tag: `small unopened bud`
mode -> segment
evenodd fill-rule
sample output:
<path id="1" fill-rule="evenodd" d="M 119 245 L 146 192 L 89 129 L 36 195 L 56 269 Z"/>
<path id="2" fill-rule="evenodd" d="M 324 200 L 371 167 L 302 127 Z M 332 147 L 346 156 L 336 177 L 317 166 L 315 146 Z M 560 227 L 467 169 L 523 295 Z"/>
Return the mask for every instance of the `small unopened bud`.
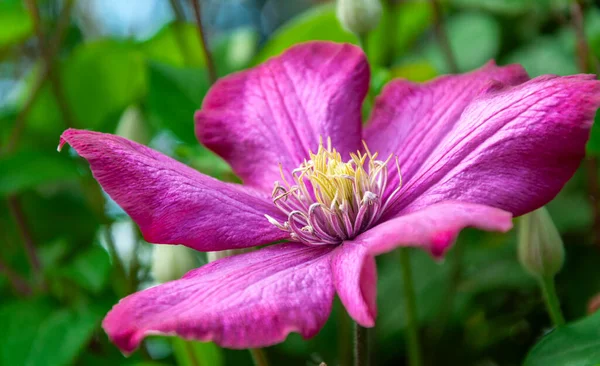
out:
<path id="1" fill-rule="evenodd" d="M 239 29 L 231 34 L 227 52 L 227 60 L 229 65 L 236 70 L 244 67 L 249 64 L 256 50 L 259 40 L 256 32 L 250 29 Z"/>
<path id="2" fill-rule="evenodd" d="M 157 282 L 162 283 L 178 279 L 190 270 L 196 268 L 198 264 L 193 250 L 181 245 L 174 245 L 158 244 L 154 246 L 152 262 L 152 274 Z"/>
<path id="3" fill-rule="evenodd" d="M 124 137 L 128 139 L 142 144 L 146 144 L 151 140 L 141 111 L 138 106 L 130 106 L 122 114 L 116 128 L 115 134 Z"/>
<path id="4" fill-rule="evenodd" d="M 380 0 L 337 0 L 337 16 L 343 28 L 357 35 L 363 35 L 375 28 L 378 24 L 382 13 L 382 8 Z"/>
<path id="5" fill-rule="evenodd" d="M 518 254 L 519 260 L 525 269 L 538 278 L 551 278 L 560 270 L 564 262 L 564 248 L 562 240 L 546 208 L 544 207 L 521 217 L 520 222 L 518 235 Z"/>

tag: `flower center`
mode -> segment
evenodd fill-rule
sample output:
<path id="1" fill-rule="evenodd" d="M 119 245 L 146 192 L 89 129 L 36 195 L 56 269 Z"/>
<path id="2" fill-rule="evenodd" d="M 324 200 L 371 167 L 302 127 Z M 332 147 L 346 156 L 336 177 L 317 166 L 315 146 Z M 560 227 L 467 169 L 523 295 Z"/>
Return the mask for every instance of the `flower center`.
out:
<path id="1" fill-rule="evenodd" d="M 321 139 L 317 153 L 309 152 L 310 159 L 305 161 L 296 169 L 292 171 L 293 184 L 288 183 L 281 170 L 283 185 L 276 181 L 272 195 L 274 204 L 287 215 L 288 221 L 281 223 L 269 215 L 265 215 L 270 222 L 280 229 L 288 232 L 291 239 L 310 245 L 334 245 L 355 237 L 373 225 L 390 205 L 400 189 L 401 182 L 393 192 L 385 196 L 388 179 L 388 164 L 392 158 L 391 154 L 385 161 L 377 160 L 378 154 L 372 154 L 364 142 L 365 152 L 350 153 L 351 159 L 344 163 L 341 156 L 331 145 L 330 138 L 325 148 Z M 400 175 L 400 170 L 396 158 L 396 166 Z"/>

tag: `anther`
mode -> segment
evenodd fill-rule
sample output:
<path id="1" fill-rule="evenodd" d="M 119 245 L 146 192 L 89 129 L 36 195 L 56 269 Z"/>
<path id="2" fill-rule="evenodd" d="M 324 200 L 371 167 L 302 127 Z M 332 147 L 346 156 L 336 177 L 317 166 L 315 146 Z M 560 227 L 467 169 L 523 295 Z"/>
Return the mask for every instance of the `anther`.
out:
<path id="1" fill-rule="evenodd" d="M 310 245 L 334 245 L 353 238 L 376 223 L 385 211 L 398 197 L 400 187 L 395 188 L 391 193 L 384 196 L 388 182 L 388 165 L 393 157 L 393 154 L 384 161 L 377 160 L 378 152 L 372 153 L 363 141 L 364 152 L 359 151 L 350 154 L 350 159 L 344 161 L 341 154 L 332 147 L 330 137 L 325 146 L 322 137 L 317 152 L 310 151 L 308 156 L 298 168 L 292 170 L 287 177 L 293 179 L 293 185 L 288 182 L 280 164 L 281 183 L 276 181 L 272 192 L 273 202 L 287 217 L 286 222 L 279 222 L 269 215 L 265 215 L 268 221 L 276 227 L 289 233 L 290 239 Z M 400 174 L 399 162 L 396 156 L 395 164 Z"/>

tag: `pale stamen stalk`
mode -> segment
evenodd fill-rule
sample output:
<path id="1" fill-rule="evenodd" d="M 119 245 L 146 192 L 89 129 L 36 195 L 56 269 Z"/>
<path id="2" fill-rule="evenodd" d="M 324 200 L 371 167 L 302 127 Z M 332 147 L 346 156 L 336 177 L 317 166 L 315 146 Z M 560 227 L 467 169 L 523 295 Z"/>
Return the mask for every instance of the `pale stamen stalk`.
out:
<path id="1" fill-rule="evenodd" d="M 342 161 L 341 154 L 332 147 L 329 138 L 325 149 L 322 138 L 317 153 L 309 152 L 309 157 L 296 169 L 292 170 L 293 185 L 287 181 L 281 165 L 280 172 L 283 184 L 276 182 L 272 195 L 274 204 L 287 216 L 287 221 L 282 223 L 267 215 L 267 219 L 278 228 L 289 233 L 291 239 L 296 240 L 308 245 L 334 245 L 352 239 L 378 222 L 385 211 L 397 200 L 400 186 L 393 190 L 390 195 L 385 195 L 388 184 L 388 165 L 393 157 L 391 154 L 385 161 L 377 160 L 378 152 L 372 153 L 364 143 L 364 153 L 359 151 L 350 154 L 350 160 Z M 398 160 L 396 157 L 396 165 L 401 182 Z"/>

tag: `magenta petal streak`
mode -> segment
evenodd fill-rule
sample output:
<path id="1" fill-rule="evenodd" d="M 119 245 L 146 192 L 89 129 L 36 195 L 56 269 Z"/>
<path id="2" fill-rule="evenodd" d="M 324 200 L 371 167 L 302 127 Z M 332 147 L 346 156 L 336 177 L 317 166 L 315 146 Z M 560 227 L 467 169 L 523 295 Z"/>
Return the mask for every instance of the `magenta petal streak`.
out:
<path id="1" fill-rule="evenodd" d="M 462 229 L 466 227 L 472 227 L 487 231 L 495 231 L 506 232 L 512 228 L 512 215 L 508 212 L 495 208 L 482 205 L 456 202 L 444 202 L 435 204 L 411 213 L 385 222 L 360 235 L 351 242 L 357 245 L 361 245 L 366 247 L 371 255 L 376 255 L 388 252 L 399 246 L 416 246 L 428 250 L 434 257 L 441 257 L 449 249 Z"/>
<path id="2" fill-rule="evenodd" d="M 375 320 L 377 312 L 376 301 L 377 275 L 376 265 L 374 256 L 369 254 L 367 247 L 351 242 L 346 242 L 335 250 L 331 263 L 334 283 L 339 297 L 349 314 L 356 322 L 365 327 L 371 327 L 375 325 Z"/>
<path id="3" fill-rule="evenodd" d="M 94 176 L 104 189 L 132 218 L 139 226 L 146 240 L 153 243 L 182 244 L 201 251 L 222 250 L 256 246 L 285 238 L 284 233 L 270 224 L 264 217 L 265 213 L 281 217 L 281 212 L 274 207 L 265 193 L 263 199 L 252 189 L 239 185 L 220 182 L 149 148 L 126 139 L 113 135 L 81 130 L 69 129 L 61 137 L 61 144 L 68 143 L 90 163 Z"/>
<path id="4" fill-rule="evenodd" d="M 157 334 L 176 334 L 184 338 L 205 341 L 213 341 L 222 346 L 233 348 L 263 347 L 283 341 L 290 332 L 299 332 L 305 339 L 314 336 L 325 323 L 330 313 L 334 294 L 330 266 L 331 247 L 310 247 L 299 244 L 280 244 L 253 252 L 219 260 L 192 271 L 181 279 L 151 288 L 126 297 L 115 306 L 103 321 L 103 326 L 112 341 L 128 354 L 135 349 L 146 335 Z"/>
<path id="5" fill-rule="evenodd" d="M 576 75 L 567 77 L 543 76 L 513 87 L 497 83 L 493 84 L 467 107 L 456 124 L 421 166 L 413 178 L 406 182 L 398 203 L 406 213 L 441 201 L 455 200 L 497 207 L 510 212 L 517 216 L 536 209 L 552 200 L 576 170 L 585 154 L 585 146 L 596 110 L 600 104 L 600 83 L 591 75 Z"/>
<path id="6" fill-rule="evenodd" d="M 390 83 L 379 98 L 371 120 L 365 131 L 365 137 L 370 146 L 379 146 L 380 152 L 397 151 L 402 172 L 403 187 L 396 205 L 385 214 L 387 219 L 425 207 L 436 202 L 455 200 L 489 205 L 509 211 L 517 216 L 538 208 L 552 199 L 572 175 L 585 154 L 585 146 L 596 110 L 600 105 L 600 85 L 592 75 L 577 75 L 565 77 L 545 76 L 526 81 L 526 75 L 520 66 L 495 67 L 491 64 L 481 69 L 464 75 L 442 77 L 422 86 L 401 81 Z"/>
<path id="7" fill-rule="evenodd" d="M 342 45 L 329 42 L 310 42 L 290 48 L 280 56 L 272 59 L 253 69 L 225 77 L 215 84 L 206 96 L 201 110 L 196 113 L 196 133 L 201 142 L 228 161 L 237 175 L 241 177 L 244 183 L 270 191 L 275 181 L 280 179 L 279 163 L 287 177 L 308 155 L 308 150 L 317 151 L 320 137 L 324 139 L 331 138 L 333 146 L 347 159 L 348 153 L 361 149 L 361 106 L 369 86 L 369 68 L 366 58 L 360 48 L 348 44 Z"/>
<path id="8" fill-rule="evenodd" d="M 453 128 L 464 110 L 483 89 L 493 80 L 512 85 L 526 81 L 529 77 L 520 65 L 500 67 L 491 62 L 482 68 L 465 74 L 443 76 L 426 83 L 419 84 L 400 79 L 392 81 L 384 87 L 383 92 L 378 96 L 370 119 L 364 131 L 364 138 L 370 148 L 384 156 L 397 153 L 404 183 L 409 181 L 447 133 Z M 398 178 L 395 172 L 390 172 L 390 183 L 387 187 L 395 187 Z"/>

